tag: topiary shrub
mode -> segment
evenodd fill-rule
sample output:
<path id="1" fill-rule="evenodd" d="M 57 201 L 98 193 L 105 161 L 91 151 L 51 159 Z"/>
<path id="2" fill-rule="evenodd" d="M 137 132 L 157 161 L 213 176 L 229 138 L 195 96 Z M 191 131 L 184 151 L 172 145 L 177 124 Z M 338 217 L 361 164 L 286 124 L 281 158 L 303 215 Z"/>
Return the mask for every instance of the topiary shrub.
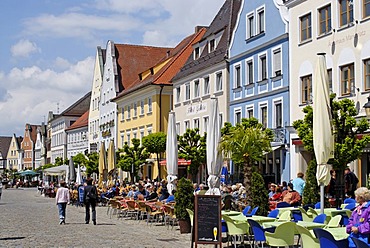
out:
<path id="1" fill-rule="evenodd" d="M 316 171 L 317 167 L 315 158 L 309 162 L 306 172 L 305 185 L 303 193 L 303 197 L 302 201 L 303 205 L 310 204 L 314 204 L 320 201 L 320 189 L 317 182 L 316 175 Z"/>
<path id="2" fill-rule="evenodd" d="M 252 197 L 252 206 L 253 208 L 257 206 L 259 207 L 257 214 L 265 216 L 267 215 L 269 210 L 269 206 L 268 202 L 269 202 L 268 192 L 261 174 L 255 171 L 254 171 L 252 175 L 251 187 Z"/>
<path id="3" fill-rule="evenodd" d="M 185 220 L 189 219 L 189 216 L 186 210 L 187 208 L 193 210 L 194 212 L 194 196 L 193 191 L 194 191 L 192 182 L 188 179 L 184 178 L 181 178 L 178 182 L 177 186 L 177 190 L 175 193 L 175 199 L 176 203 L 174 209 L 175 207 L 175 214 L 177 219 L 181 220 Z"/>

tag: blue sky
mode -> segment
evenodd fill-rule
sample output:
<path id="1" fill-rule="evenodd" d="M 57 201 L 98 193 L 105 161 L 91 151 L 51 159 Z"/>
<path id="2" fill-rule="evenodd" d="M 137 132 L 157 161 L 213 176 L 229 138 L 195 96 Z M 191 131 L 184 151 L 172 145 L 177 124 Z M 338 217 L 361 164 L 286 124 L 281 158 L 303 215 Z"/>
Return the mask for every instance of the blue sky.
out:
<path id="1" fill-rule="evenodd" d="M 225 0 L 89 0 L 0 0 L 1 13 L 0 18 L 0 117 L 0 136 L 10 136 L 14 133 L 24 136 L 24 123 L 39 124 L 46 118 L 49 111 L 57 112 L 57 103 L 61 112 L 86 93 L 91 90 L 94 58 L 97 46 L 105 47 L 108 40 L 112 40 L 116 43 L 123 43 L 159 46 L 174 46 L 183 38 L 192 33 L 196 25 L 209 25 Z"/>

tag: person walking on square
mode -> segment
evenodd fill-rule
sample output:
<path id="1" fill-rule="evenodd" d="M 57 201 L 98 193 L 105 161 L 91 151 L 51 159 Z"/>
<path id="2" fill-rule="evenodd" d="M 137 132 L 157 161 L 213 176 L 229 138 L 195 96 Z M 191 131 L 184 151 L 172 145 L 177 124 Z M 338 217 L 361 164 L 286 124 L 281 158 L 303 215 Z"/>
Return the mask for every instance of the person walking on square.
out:
<path id="1" fill-rule="evenodd" d="M 96 187 L 92 185 L 93 179 L 91 178 L 87 178 L 86 183 L 88 185 L 84 186 L 84 192 L 83 199 L 85 206 L 85 224 L 89 224 L 90 218 L 90 207 L 91 205 L 92 213 L 92 220 L 94 225 L 96 225 L 96 203 L 98 196 Z"/>
<path id="2" fill-rule="evenodd" d="M 359 181 L 356 175 L 351 171 L 349 167 L 348 167 L 344 169 L 345 176 L 344 174 L 345 188 L 345 192 L 346 196 L 354 199 L 355 198 L 355 194 L 354 193 L 357 188 L 357 185 Z"/>
<path id="3" fill-rule="evenodd" d="M 60 220 L 59 224 L 65 224 L 66 210 L 67 203 L 68 205 L 70 201 L 70 195 L 69 190 L 70 189 L 66 188 L 66 184 L 64 181 L 60 181 L 60 186 L 56 194 L 56 203 L 58 207 L 59 215 L 59 220 Z"/>
<path id="4" fill-rule="evenodd" d="M 297 178 L 295 178 L 292 182 L 294 190 L 298 192 L 300 196 L 302 196 L 305 185 L 305 183 L 304 178 L 303 180 L 304 174 L 302 172 L 298 172 L 297 174 Z"/>
<path id="5" fill-rule="evenodd" d="M 0 199 L 1 201 L 2 190 L 3 186 L 2 183 L 2 179 L 0 176 Z"/>

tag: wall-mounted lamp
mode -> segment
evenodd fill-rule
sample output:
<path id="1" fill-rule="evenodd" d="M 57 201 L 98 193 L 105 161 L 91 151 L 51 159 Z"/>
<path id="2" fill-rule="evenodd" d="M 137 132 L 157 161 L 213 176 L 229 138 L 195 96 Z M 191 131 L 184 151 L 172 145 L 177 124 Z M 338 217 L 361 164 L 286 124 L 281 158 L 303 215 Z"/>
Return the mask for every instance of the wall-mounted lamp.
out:
<path id="1" fill-rule="evenodd" d="M 364 107 L 365 108 L 365 112 L 367 117 L 370 118 L 370 96 L 369 94 L 368 101 L 368 102 L 364 104 L 363 108 Z"/>
<path id="2" fill-rule="evenodd" d="M 278 164 L 280 163 L 280 159 L 278 158 L 277 157 L 275 161 L 277 165 Z"/>

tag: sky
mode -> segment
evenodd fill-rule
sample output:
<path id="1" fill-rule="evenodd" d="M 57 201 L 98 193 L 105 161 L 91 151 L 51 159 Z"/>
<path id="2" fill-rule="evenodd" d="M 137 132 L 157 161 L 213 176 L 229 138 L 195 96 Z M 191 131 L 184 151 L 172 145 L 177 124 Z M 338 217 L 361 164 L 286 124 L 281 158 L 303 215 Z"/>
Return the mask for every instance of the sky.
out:
<path id="1" fill-rule="evenodd" d="M 38 125 L 47 120 L 48 112 L 61 113 L 72 104 L 91 90 L 95 55 L 97 46 L 105 48 L 108 40 L 112 40 L 118 44 L 132 44 L 156 46 L 174 46 L 185 37 L 193 33 L 196 25 L 209 25 L 225 0 L 77 0 L 0 0 L 0 6 L 1 12 L 0 21 L 0 136 L 10 136 L 14 133 L 18 136 L 23 136 L 26 123 Z"/>

